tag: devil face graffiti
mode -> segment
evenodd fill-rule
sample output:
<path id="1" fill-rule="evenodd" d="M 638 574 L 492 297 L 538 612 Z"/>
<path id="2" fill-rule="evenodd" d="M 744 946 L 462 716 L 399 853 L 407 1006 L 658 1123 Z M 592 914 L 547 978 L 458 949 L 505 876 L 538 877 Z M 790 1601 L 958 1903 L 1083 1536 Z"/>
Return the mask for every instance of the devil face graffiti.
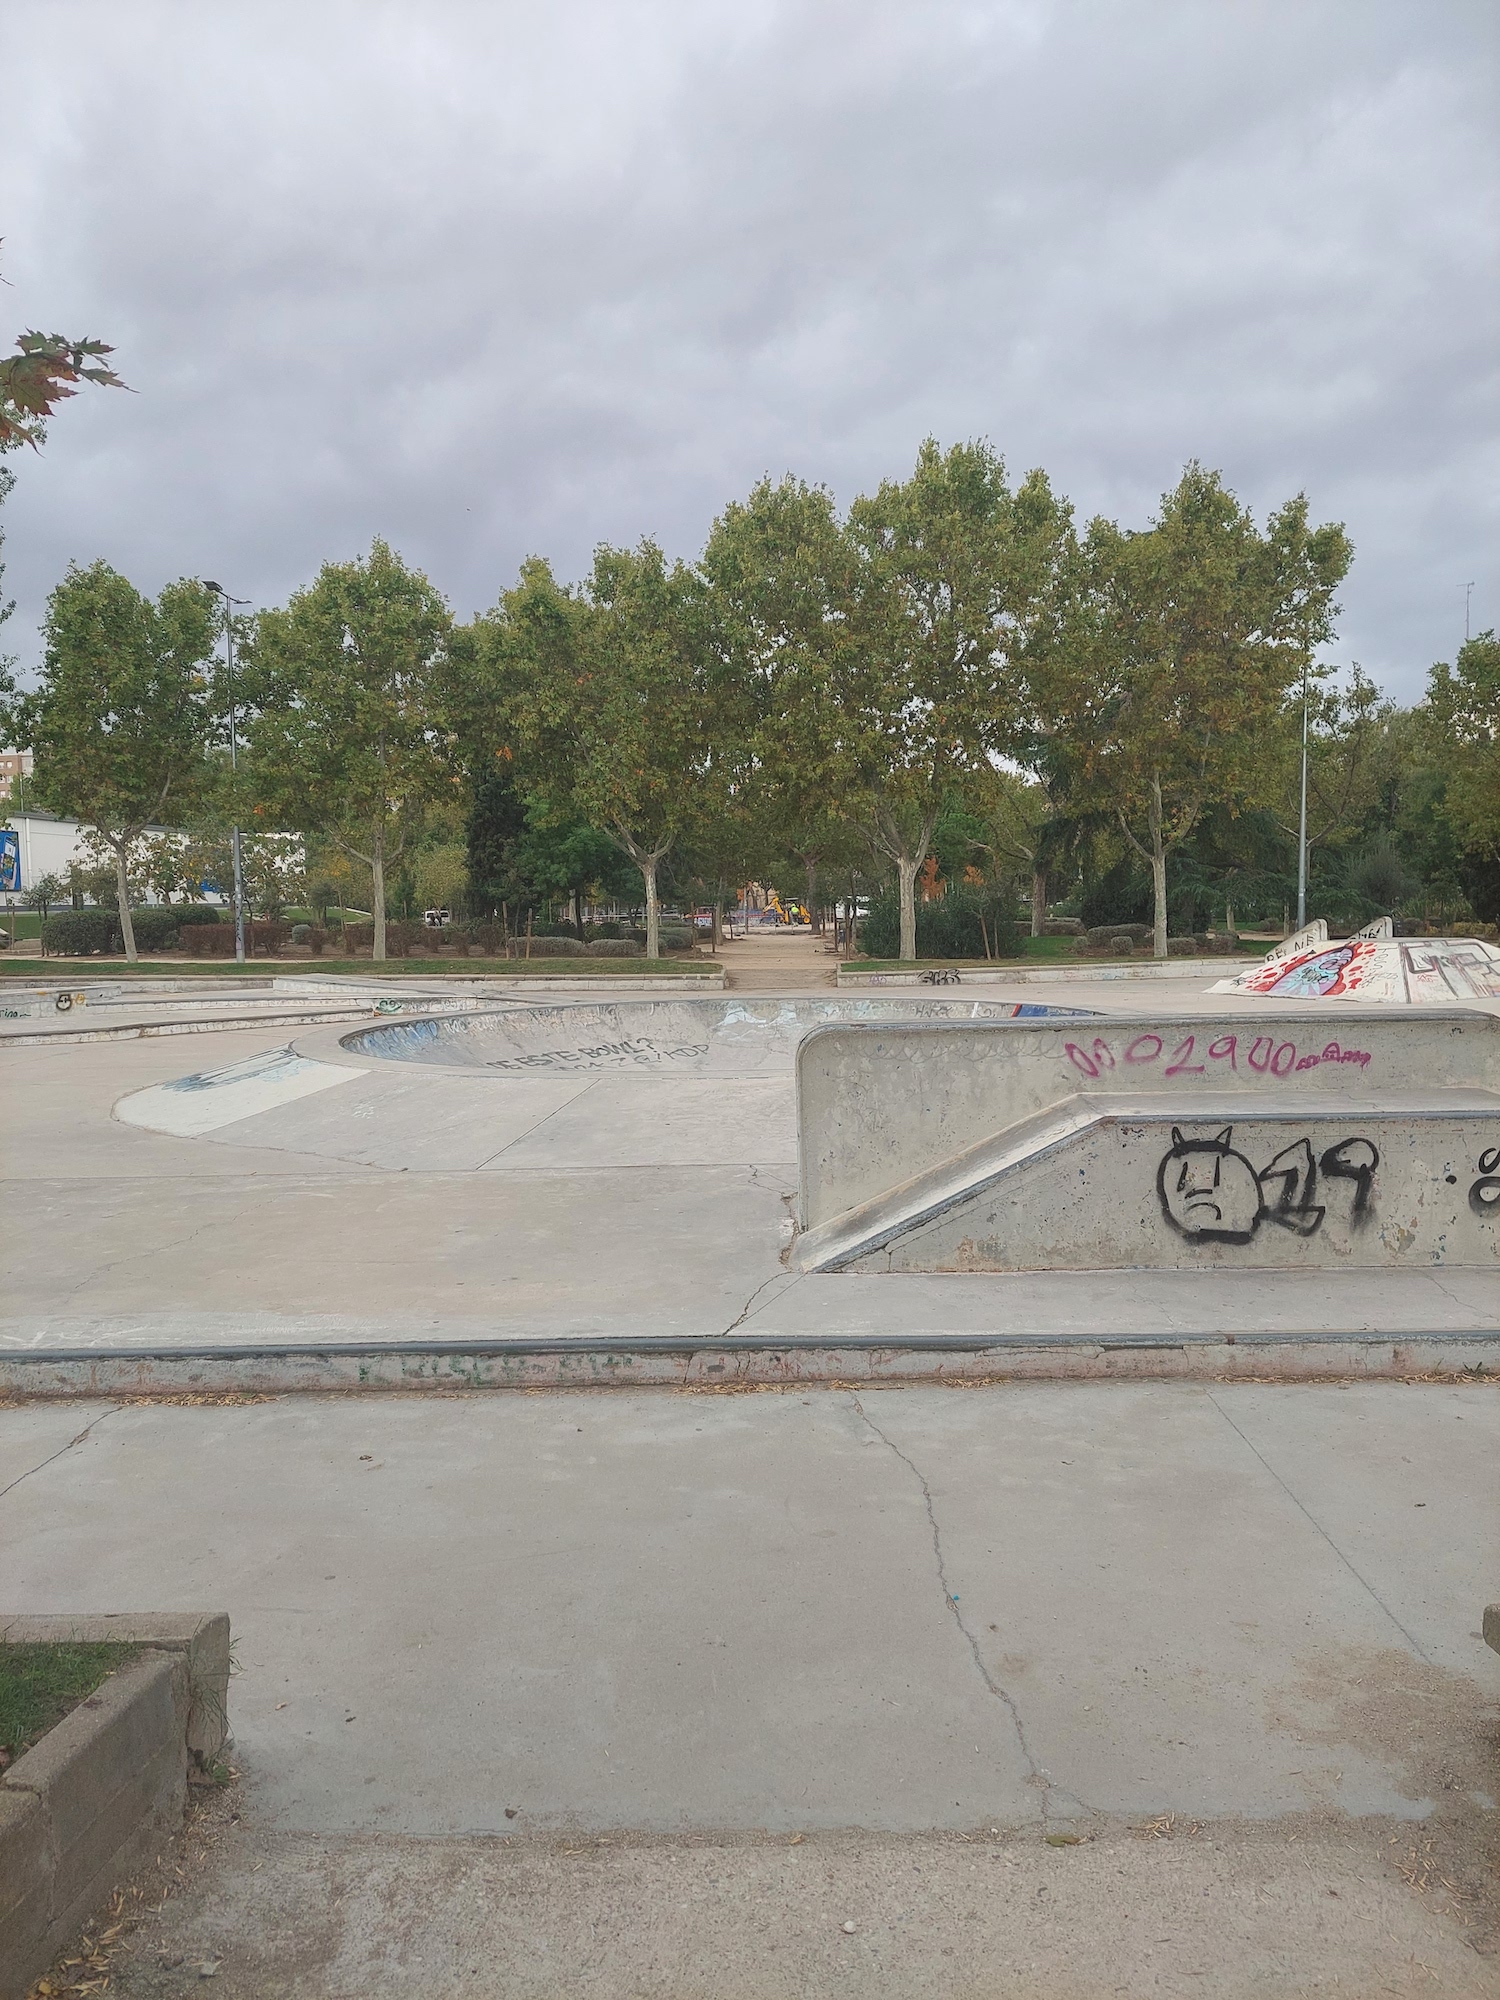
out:
<path id="1" fill-rule="evenodd" d="M 1172 1127 L 1172 1147 L 1159 1164 L 1156 1186 L 1164 1218 L 1178 1233 L 1197 1241 L 1242 1244 L 1250 1242 L 1260 1217 L 1262 1201 L 1259 1177 L 1247 1156 L 1231 1148 L 1232 1128 L 1228 1126 L 1213 1138 L 1185 1139 L 1179 1128 Z"/>
<path id="2" fill-rule="evenodd" d="M 1318 1232 L 1327 1210 L 1315 1201 L 1319 1175 L 1355 1184 L 1349 1225 L 1358 1231 L 1370 1220 L 1372 1187 L 1380 1156 L 1369 1140 L 1350 1137 L 1327 1149 L 1318 1162 L 1306 1137 L 1284 1148 L 1259 1171 L 1246 1155 L 1232 1147 L 1233 1127 L 1226 1127 L 1210 1138 L 1188 1138 L 1174 1125 L 1171 1147 L 1159 1163 L 1156 1186 L 1163 1219 L 1179 1234 L 1197 1243 L 1249 1244 L 1261 1223 L 1267 1221 L 1304 1237 Z"/>

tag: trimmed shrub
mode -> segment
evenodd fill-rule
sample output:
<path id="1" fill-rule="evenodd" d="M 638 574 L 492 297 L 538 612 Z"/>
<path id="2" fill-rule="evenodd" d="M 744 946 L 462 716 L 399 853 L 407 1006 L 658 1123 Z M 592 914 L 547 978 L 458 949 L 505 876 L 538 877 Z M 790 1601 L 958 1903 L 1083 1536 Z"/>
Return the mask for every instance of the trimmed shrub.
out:
<path id="1" fill-rule="evenodd" d="M 588 944 L 586 948 L 588 955 L 598 957 L 637 957 L 641 955 L 642 947 L 631 940 L 615 937 L 610 938 L 599 938 Z"/>
<path id="2" fill-rule="evenodd" d="M 587 948 L 582 941 L 573 936 L 538 936 L 534 930 L 530 942 L 529 956 L 533 959 L 586 955 Z M 517 960 L 528 957 L 527 939 L 511 940 L 508 956 Z"/>
<path id="3" fill-rule="evenodd" d="M 1020 928 L 1008 900 L 972 889 L 950 888 L 944 897 L 916 904 L 916 945 L 918 959 L 985 959 L 987 938 L 990 957 L 1016 956 L 1020 948 Z M 899 951 L 899 898 L 896 889 L 889 889 L 874 899 L 859 932 L 859 944 L 866 957 L 895 960 Z"/>
<path id="4" fill-rule="evenodd" d="M 290 942 L 297 945 L 310 943 L 312 926 L 306 922 L 293 923 L 290 936 Z"/>
<path id="5" fill-rule="evenodd" d="M 116 913 L 98 908 L 85 908 L 77 910 L 68 909 L 49 916 L 41 927 L 41 939 L 44 951 L 57 955 L 82 956 L 106 953 L 118 948 L 118 925 Z"/>
<path id="6" fill-rule="evenodd" d="M 1198 945 L 1193 937 L 1169 937 L 1167 941 L 1168 956 L 1173 957 L 1190 957 L 1198 955 Z"/>
<path id="7" fill-rule="evenodd" d="M 172 905 L 172 913 L 179 927 L 208 924 L 216 924 L 222 921 L 233 921 L 232 909 L 227 914 L 215 906 L 203 904 Z"/>
<path id="8" fill-rule="evenodd" d="M 156 951 L 168 949 L 178 943 L 179 929 L 176 912 L 169 906 L 157 905 L 131 910 L 131 917 L 137 951 Z"/>
<path id="9" fill-rule="evenodd" d="M 1090 944 L 1109 944 L 1122 937 L 1136 944 L 1150 941 L 1154 935 L 1154 925 L 1147 923 L 1124 922 L 1090 926 L 1086 934 Z"/>
<path id="10" fill-rule="evenodd" d="M 1044 919 L 1041 928 L 1041 935 L 1045 937 L 1082 937 L 1086 935 L 1085 927 L 1081 919 L 1070 917 L 1049 917 Z"/>
<path id="11" fill-rule="evenodd" d="M 556 920 L 554 921 L 534 921 L 532 927 L 532 938 L 543 937 L 553 938 L 562 937 L 577 939 L 578 934 L 576 926 L 569 920 Z"/>
<path id="12" fill-rule="evenodd" d="M 612 919 L 599 922 L 593 929 L 594 940 L 613 941 L 624 940 L 626 933 L 621 923 Z"/>

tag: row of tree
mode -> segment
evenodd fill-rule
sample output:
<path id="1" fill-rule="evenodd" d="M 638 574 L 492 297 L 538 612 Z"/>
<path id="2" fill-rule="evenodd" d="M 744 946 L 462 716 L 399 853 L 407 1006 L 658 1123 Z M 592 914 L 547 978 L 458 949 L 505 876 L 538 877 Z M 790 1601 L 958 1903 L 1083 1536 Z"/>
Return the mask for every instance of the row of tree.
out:
<path id="1" fill-rule="evenodd" d="M 1157 954 L 1165 957 L 1173 901 L 1196 874 L 1250 903 L 1283 868 L 1295 807 L 1304 701 L 1310 720 L 1310 836 L 1316 852 L 1391 836 L 1411 799 L 1390 799 L 1391 746 L 1405 744 L 1401 772 L 1437 771 L 1425 800 L 1452 874 L 1480 882 L 1500 846 L 1500 649 L 1487 633 L 1434 673 L 1422 708 L 1400 716 L 1357 671 L 1340 681 L 1323 666 L 1352 549 L 1341 526 L 1313 524 L 1300 495 L 1259 524 L 1215 474 L 1191 464 L 1143 531 L 1096 519 L 1082 528 L 1039 471 L 1013 486 L 988 446 L 926 443 L 910 476 L 838 510 L 827 491 L 787 477 L 724 509 L 696 563 L 671 562 L 655 544 L 598 549 L 589 577 L 570 587 L 534 558 L 490 612 L 458 625 L 433 585 L 379 541 L 362 560 L 329 565 L 285 606 L 237 621 L 234 676 L 219 660 L 225 610 L 213 590 L 186 579 L 149 601 L 104 563 L 71 570 L 50 599 L 41 685 L 2 693 L 4 733 L 35 748 L 37 801 L 94 827 L 114 858 L 128 950 L 131 863 L 147 826 L 207 819 L 304 832 L 369 875 L 378 957 L 392 882 L 434 843 L 463 856 L 474 898 L 505 898 L 524 878 L 562 896 L 641 884 L 649 954 L 658 953 L 663 872 L 706 893 L 796 864 L 808 881 L 895 879 L 901 957 L 915 957 L 918 882 L 933 870 L 1030 878 L 1038 925 L 1052 885 L 1117 879 L 1117 898 L 1147 894 Z M 233 725 L 242 751 L 232 774 L 224 752 Z"/>

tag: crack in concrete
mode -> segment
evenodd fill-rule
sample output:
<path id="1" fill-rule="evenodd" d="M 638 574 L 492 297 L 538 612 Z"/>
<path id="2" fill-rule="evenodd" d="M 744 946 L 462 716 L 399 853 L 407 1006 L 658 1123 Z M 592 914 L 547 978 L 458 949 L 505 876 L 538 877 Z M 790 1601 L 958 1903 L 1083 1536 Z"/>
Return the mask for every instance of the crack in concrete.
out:
<path id="1" fill-rule="evenodd" d="M 1027 1780 L 1040 1794 L 1040 1818 L 1043 1834 L 1048 1830 L 1053 1795 L 1070 1801 L 1086 1814 L 1096 1811 L 1076 1794 L 1055 1783 L 1033 1754 L 1019 1707 L 1013 1695 L 987 1668 L 978 1640 L 963 1619 L 958 1599 L 950 1589 L 940 1529 L 930 1485 L 920 1469 L 869 1416 L 856 1393 L 850 1396 L 854 1410 L 873 1435 L 907 1468 L 920 1486 L 931 1534 L 933 1551 L 946 1609 L 966 1644 L 987 1692 L 1007 1710 L 1022 1757 L 1027 1765 Z"/>
<path id="2" fill-rule="evenodd" d="M 761 1282 L 750 1295 L 740 1312 L 716 1337 L 722 1338 L 735 1331 L 745 1322 L 762 1293 L 770 1286 L 780 1281 L 787 1281 L 788 1288 L 800 1280 L 780 1268 Z"/>
<path id="3" fill-rule="evenodd" d="M 122 1406 L 116 1405 L 101 1413 L 80 1432 L 47 1458 L 20 1474 L 0 1490 L 1 1500 L 22 1483 L 87 1441 L 92 1431 L 109 1416 L 116 1414 Z"/>
<path id="4" fill-rule="evenodd" d="M 1385 1602 L 1373 1585 L 1353 1563 L 1322 1524 L 1219 1401 L 1211 1387 L 1205 1387 L 1205 1396 L 1225 1422 L 1236 1434 L 1349 1572 L 1389 1620 L 1418 1657 L 1431 1666 L 1436 1664 L 1420 1643 Z"/>

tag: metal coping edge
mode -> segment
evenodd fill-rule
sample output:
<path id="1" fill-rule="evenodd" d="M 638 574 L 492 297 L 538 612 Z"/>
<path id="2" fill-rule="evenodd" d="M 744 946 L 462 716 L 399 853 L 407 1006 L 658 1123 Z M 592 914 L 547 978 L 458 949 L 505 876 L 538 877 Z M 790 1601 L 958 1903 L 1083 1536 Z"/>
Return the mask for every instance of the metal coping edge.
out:
<path id="1" fill-rule="evenodd" d="M 523 1358 L 530 1355 L 644 1354 L 874 1352 L 973 1352 L 1044 1351 L 1089 1348 L 1104 1352 L 1174 1350 L 1189 1346 L 1400 1345 L 1409 1343 L 1500 1344 L 1500 1327 L 1453 1330 L 1410 1330 L 1399 1332 L 1303 1330 L 1101 1337 L 1081 1335 L 1011 1334 L 993 1335 L 945 1334 L 758 1337 L 748 1336 L 581 1336 L 526 1339 L 331 1343 L 153 1348 L 0 1349 L 0 1365 L 120 1361 L 211 1361 L 430 1358 L 444 1355 Z"/>

